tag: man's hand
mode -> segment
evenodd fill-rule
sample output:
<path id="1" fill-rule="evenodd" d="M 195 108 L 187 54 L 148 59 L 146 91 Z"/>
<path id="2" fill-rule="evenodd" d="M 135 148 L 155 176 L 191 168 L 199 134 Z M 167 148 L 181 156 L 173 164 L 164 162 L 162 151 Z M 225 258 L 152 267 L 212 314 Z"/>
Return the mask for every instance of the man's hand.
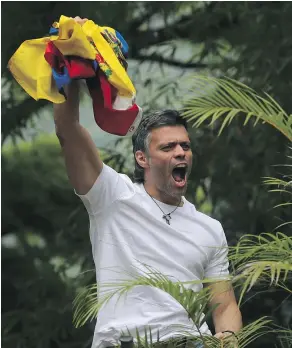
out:
<path id="1" fill-rule="evenodd" d="M 224 344 L 226 341 L 226 347 L 238 348 L 238 341 L 236 336 L 230 332 L 219 332 L 213 336 L 223 341 L 224 339 Z M 228 342 L 228 346 L 227 344 Z"/>
<path id="2" fill-rule="evenodd" d="M 54 111 L 55 121 L 58 134 L 60 129 L 62 131 L 63 126 L 59 123 L 64 123 L 68 124 L 69 121 L 79 121 L 79 95 L 80 85 L 79 81 L 72 81 L 70 84 L 64 87 L 67 98 L 65 102 L 61 104 L 55 104 L 54 107 L 55 113 Z M 78 15 L 75 18 L 71 17 L 74 21 L 82 26 L 89 19 L 85 18 L 81 19 Z"/>
<path id="3" fill-rule="evenodd" d="M 70 181 L 76 192 L 82 195 L 87 194 L 92 187 L 104 166 L 97 151 L 96 146 L 89 133 L 85 128 L 80 125 L 79 120 L 79 94 L 80 90 L 78 81 L 73 80 L 69 85 L 65 87 L 65 91 L 67 98 L 64 103 L 54 105 L 54 117 L 56 132 L 63 150 L 67 172 Z M 75 22 L 82 26 L 88 19 L 86 18 L 82 19 L 78 16 L 73 18 Z"/>
<path id="4" fill-rule="evenodd" d="M 216 334 L 213 336 L 219 339 L 224 339 L 224 338 L 232 335 L 232 333 L 226 332 L 220 332 Z"/>
<path id="5" fill-rule="evenodd" d="M 82 26 L 87 20 L 88 22 L 88 19 L 87 18 L 83 18 L 83 19 L 78 16 L 74 17 L 76 18 L 70 17 L 73 18 L 75 21 L 76 22 Z"/>

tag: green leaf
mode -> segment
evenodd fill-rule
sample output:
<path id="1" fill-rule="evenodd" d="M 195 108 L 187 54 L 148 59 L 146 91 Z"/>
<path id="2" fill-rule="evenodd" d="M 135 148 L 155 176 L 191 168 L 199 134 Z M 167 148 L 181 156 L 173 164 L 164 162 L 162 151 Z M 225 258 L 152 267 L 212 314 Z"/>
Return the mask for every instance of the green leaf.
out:
<path id="1" fill-rule="evenodd" d="M 197 127 L 201 125 L 206 119 L 211 119 L 210 125 L 221 117 L 223 121 L 219 131 L 219 135 L 227 125 L 238 115 L 245 115 L 244 126 L 251 118 L 255 118 L 254 126 L 260 121 L 263 123 L 268 123 L 277 129 L 292 142 L 292 121 L 286 113 L 271 96 L 265 93 L 265 98 L 259 95 L 253 90 L 247 86 L 237 81 L 225 78 L 221 79 L 203 76 L 195 76 L 193 79 L 194 86 L 192 90 L 194 97 L 188 99 L 184 101 L 184 109 L 183 116 L 190 122 L 195 121 L 193 125 Z"/>

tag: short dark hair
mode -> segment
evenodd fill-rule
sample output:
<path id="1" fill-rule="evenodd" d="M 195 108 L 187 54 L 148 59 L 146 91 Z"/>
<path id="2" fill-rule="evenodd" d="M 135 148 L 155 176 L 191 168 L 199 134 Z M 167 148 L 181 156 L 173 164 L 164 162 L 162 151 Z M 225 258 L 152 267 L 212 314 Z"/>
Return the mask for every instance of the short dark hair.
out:
<path id="1" fill-rule="evenodd" d="M 144 183 L 144 170 L 137 162 L 135 156 L 136 151 L 140 150 L 147 153 L 149 144 L 150 134 L 153 129 L 155 129 L 166 126 L 175 126 L 179 125 L 183 126 L 187 129 L 187 123 L 186 121 L 177 110 L 164 110 L 154 112 L 144 117 L 140 123 L 135 133 L 133 134 L 132 139 L 133 150 L 135 161 L 135 168 L 134 172 L 133 181 L 139 183 Z"/>

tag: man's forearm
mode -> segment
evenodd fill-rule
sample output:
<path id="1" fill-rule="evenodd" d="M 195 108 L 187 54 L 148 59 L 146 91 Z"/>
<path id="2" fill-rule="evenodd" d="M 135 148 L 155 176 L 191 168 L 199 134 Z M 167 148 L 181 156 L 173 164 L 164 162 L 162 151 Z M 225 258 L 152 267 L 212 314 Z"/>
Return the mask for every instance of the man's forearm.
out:
<path id="1" fill-rule="evenodd" d="M 60 104 L 54 104 L 54 118 L 56 129 L 56 134 L 61 134 L 65 132 L 70 128 L 70 125 L 74 124 L 79 123 L 79 85 L 78 81 L 73 81 L 66 89 L 66 93 L 67 99 L 64 103 Z"/>
<path id="2" fill-rule="evenodd" d="M 236 303 L 231 303 L 231 304 L 227 306 L 224 308 L 219 308 L 222 306 L 220 306 L 214 311 L 213 316 L 213 320 L 215 328 L 216 333 L 222 332 L 227 330 L 232 331 L 236 333 L 238 331 L 242 328 L 242 318 L 241 313 Z"/>
<path id="3" fill-rule="evenodd" d="M 68 100 L 61 104 L 54 104 L 54 118 L 57 137 L 58 137 L 62 148 L 62 152 L 64 156 L 67 171 L 69 179 L 76 192 L 82 195 L 87 194 L 95 182 L 103 167 L 103 163 L 99 156 L 96 146 L 89 133 L 79 122 L 79 103 L 80 81 L 72 81 L 69 85 L 65 87 L 65 92 Z M 80 19 L 80 17 L 75 17 L 75 21 L 81 25 L 88 19 Z"/>

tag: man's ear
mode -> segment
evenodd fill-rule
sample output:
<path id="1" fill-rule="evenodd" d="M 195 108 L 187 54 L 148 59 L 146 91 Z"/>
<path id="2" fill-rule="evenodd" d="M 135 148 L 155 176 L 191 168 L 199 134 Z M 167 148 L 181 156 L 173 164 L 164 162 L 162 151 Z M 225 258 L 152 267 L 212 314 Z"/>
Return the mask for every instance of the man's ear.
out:
<path id="1" fill-rule="evenodd" d="M 149 163 L 148 159 L 146 155 L 143 151 L 139 150 L 135 152 L 135 158 L 137 162 L 141 167 L 145 169 L 145 168 L 149 167 Z"/>

